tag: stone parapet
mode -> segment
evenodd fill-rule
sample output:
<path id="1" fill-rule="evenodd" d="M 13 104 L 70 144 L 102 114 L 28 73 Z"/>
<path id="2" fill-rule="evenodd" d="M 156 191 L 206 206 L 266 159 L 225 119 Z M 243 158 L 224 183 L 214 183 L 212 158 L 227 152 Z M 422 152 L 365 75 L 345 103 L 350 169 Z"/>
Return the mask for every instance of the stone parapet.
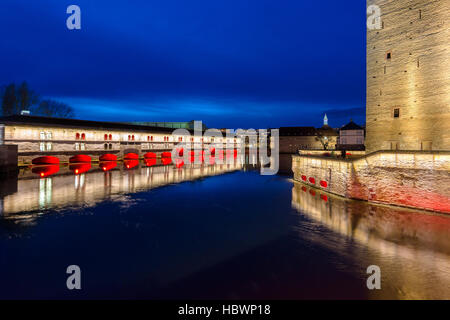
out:
<path id="1" fill-rule="evenodd" d="M 341 159 L 308 155 L 293 155 L 292 168 L 294 175 L 294 179 L 344 197 L 417 208 L 441 212 L 450 213 L 450 152 L 446 151 L 436 152 L 410 151 L 380 151 L 355 159 Z"/>

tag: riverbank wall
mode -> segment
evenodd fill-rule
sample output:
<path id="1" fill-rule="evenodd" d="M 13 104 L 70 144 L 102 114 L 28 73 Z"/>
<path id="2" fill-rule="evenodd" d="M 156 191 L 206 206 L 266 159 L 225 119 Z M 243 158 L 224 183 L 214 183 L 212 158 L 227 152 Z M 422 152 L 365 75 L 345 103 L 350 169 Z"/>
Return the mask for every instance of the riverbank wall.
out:
<path id="1" fill-rule="evenodd" d="M 358 158 L 350 159 L 331 158 L 311 155 L 294 155 L 292 159 L 292 170 L 294 174 L 294 179 L 304 183 L 347 198 L 417 208 L 450 214 L 450 152 L 404 151 L 378 151 Z"/>
<path id="2" fill-rule="evenodd" d="M 0 176 L 6 176 L 17 173 L 18 161 L 18 149 L 17 145 L 8 145 L 0 144 Z"/>

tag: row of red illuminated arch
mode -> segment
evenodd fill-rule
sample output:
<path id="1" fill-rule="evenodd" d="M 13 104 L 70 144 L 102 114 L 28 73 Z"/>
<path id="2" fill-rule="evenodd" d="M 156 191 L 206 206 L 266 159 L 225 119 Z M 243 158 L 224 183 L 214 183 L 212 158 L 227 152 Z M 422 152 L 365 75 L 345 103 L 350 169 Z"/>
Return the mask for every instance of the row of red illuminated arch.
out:
<path id="1" fill-rule="evenodd" d="M 308 179 L 306 175 L 302 175 L 301 177 L 303 181 L 307 182 L 308 180 L 309 182 L 310 183 L 314 185 L 316 184 L 316 181 L 314 177 L 309 177 Z M 323 180 L 320 181 L 320 186 L 327 189 L 328 185 L 327 181 Z"/>

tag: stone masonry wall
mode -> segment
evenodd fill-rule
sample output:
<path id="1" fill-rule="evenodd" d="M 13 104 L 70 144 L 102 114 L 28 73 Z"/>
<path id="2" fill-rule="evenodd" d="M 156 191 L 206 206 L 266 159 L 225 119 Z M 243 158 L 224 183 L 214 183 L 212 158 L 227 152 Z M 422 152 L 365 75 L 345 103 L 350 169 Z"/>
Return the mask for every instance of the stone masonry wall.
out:
<path id="1" fill-rule="evenodd" d="M 367 30 L 367 72 L 366 149 L 369 153 L 381 150 L 431 150 L 450 151 L 450 0 L 367 0 L 367 5 L 378 5 L 381 10 L 382 30 Z M 394 116 L 394 109 L 399 109 L 399 117 Z"/>
<path id="2" fill-rule="evenodd" d="M 412 207 L 441 212 L 450 213 L 450 152 L 397 152 L 380 151 L 355 160 L 336 159 L 310 156 L 293 156 L 293 165 L 294 179 L 344 197 L 382 203 Z"/>

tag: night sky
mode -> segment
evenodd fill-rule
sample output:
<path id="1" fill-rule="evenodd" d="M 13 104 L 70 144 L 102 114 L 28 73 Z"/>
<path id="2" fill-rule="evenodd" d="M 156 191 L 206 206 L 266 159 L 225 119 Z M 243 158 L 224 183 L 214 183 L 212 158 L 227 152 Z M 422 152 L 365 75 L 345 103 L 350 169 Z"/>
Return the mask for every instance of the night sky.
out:
<path id="1" fill-rule="evenodd" d="M 75 108 L 76 118 L 98 120 L 125 121 L 177 121 L 202 120 L 208 127 L 223 128 L 260 128 L 305 125 L 321 126 L 324 111 L 328 114 L 330 125 L 338 127 L 353 119 L 363 125 L 365 117 L 365 44 L 366 8 L 365 1 L 305 0 L 159 0 L 108 1 L 102 0 L 76 0 L 69 2 L 58 0 L 0 0 L 0 85 L 25 81 L 42 96 L 67 102 Z M 66 7 L 72 3 L 81 7 L 81 30 L 68 30 L 66 26 Z"/>

